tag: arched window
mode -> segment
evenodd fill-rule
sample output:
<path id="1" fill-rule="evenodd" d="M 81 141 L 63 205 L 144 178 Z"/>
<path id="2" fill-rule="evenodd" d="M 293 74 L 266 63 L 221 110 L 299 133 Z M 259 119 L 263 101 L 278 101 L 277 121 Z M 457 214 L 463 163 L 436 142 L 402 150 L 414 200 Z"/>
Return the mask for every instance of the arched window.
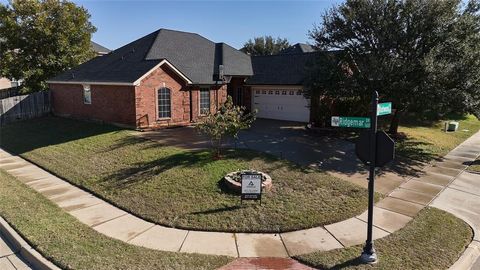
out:
<path id="1" fill-rule="evenodd" d="M 158 90 L 158 117 L 161 118 L 171 118 L 171 91 L 169 88 L 163 87 Z"/>

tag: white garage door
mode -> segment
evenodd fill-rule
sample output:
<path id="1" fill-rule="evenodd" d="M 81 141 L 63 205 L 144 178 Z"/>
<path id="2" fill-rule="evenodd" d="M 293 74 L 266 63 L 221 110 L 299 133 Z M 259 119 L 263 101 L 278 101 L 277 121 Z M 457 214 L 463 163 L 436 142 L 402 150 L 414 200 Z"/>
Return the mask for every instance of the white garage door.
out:
<path id="1" fill-rule="evenodd" d="M 309 122 L 310 109 L 309 108 L 309 100 L 304 97 L 302 90 L 293 90 L 289 89 L 285 90 L 279 89 L 280 90 L 262 89 L 253 89 L 253 108 L 258 110 L 257 118 L 263 118 L 292 121 L 305 122 Z"/>

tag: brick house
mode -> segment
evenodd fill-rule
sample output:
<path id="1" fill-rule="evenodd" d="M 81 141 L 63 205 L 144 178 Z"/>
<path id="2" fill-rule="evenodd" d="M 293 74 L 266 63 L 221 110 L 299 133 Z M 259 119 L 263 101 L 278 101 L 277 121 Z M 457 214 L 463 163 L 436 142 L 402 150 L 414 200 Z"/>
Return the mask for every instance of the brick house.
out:
<path id="1" fill-rule="evenodd" d="M 160 29 L 107 54 L 93 59 L 77 67 L 67 71 L 47 81 L 52 93 L 53 110 L 56 115 L 68 117 L 94 120 L 139 128 L 151 128 L 186 125 L 196 122 L 205 114 L 215 112 L 225 101 L 228 95 L 232 96 L 235 104 L 245 106 L 249 109 L 259 109 L 259 117 L 308 122 L 310 110 L 306 99 L 301 95 L 304 67 L 304 60 L 312 53 L 298 52 L 295 48 L 278 56 L 264 57 L 251 57 L 224 43 L 215 43 L 197 34 L 164 29 Z"/>

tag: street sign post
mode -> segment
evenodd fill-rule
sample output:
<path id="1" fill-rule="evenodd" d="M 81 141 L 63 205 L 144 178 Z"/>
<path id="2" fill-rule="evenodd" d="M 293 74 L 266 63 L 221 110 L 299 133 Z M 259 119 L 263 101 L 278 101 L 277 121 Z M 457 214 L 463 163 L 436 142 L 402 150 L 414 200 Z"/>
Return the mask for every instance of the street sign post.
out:
<path id="1" fill-rule="evenodd" d="M 390 102 L 387 102 L 383 103 L 379 103 L 377 107 L 377 116 L 387 115 L 392 113 L 392 103 Z"/>
<path id="2" fill-rule="evenodd" d="M 333 127 L 354 128 L 370 128 L 370 123 L 371 119 L 367 117 L 348 117 L 336 116 L 332 116 L 331 121 L 332 128 Z"/>
<path id="3" fill-rule="evenodd" d="M 262 187 L 262 175 L 258 173 L 243 173 L 245 174 L 241 174 L 241 202 L 243 202 L 243 200 L 260 200 L 260 205 L 261 203 Z"/>
<path id="4" fill-rule="evenodd" d="M 373 241 L 373 215 L 374 193 L 375 172 L 376 162 L 377 145 L 376 141 L 377 125 L 377 117 L 378 101 L 379 99 L 377 90 L 373 92 L 372 99 L 372 109 L 371 120 L 372 124 L 370 129 L 369 144 L 369 176 L 368 191 L 369 195 L 368 202 L 368 221 L 367 234 L 367 238 L 365 246 L 361 255 L 361 259 L 366 263 L 376 263 L 378 259 L 374 248 Z"/>
<path id="5" fill-rule="evenodd" d="M 366 263 L 377 263 L 377 257 L 373 243 L 373 211 L 374 197 L 375 171 L 376 167 L 381 167 L 394 159 L 394 154 L 395 143 L 384 131 L 378 132 L 377 125 L 378 116 L 387 115 L 392 113 L 392 102 L 378 103 L 379 96 L 377 91 L 373 91 L 372 100 L 371 104 L 372 108 L 370 117 L 352 117 L 332 116 L 331 121 L 331 127 L 358 128 L 362 128 L 369 129 L 362 132 L 356 143 L 356 153 L 360 160 L 369 167 L 368 200 L 368 217 L 367 238 L 365 246 L 361 255 L 361 260 Z"/>

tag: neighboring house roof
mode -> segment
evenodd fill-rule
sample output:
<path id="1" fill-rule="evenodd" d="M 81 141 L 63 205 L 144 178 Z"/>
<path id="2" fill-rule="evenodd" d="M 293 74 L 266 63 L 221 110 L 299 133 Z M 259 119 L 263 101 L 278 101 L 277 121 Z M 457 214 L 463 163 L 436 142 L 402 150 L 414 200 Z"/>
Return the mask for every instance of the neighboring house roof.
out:
<path id="1" fill-rule="evenodd" d="M 52 83 L 56 82 L 63 83 L 83 82 L 122 83 L 137 84 L 138 80 L 158 66 L 166 63 L 178 74 L 190 84 L 215 84 L 219 79 L 219 65 L 224 65 L 224 75 L 241 76 L 251 76 L 253 73 L 249 56 L 223 43 L 215 43 L 197 34 L 163 29 L 154 32 L 113 51 L 105 56 L 95 58 L 77 67 L 63 73 L 48 81 Z"/>
<path id="2" fill-rule="evenodd" d="M 281 51 L 279 54 L 291 54 L 306 53 L 315 52 L 315 51 L 314 47 L 308 44 L 301 43 L 297 43 Z"/>
<path id="3" fill-rule="evenodd" d="M 91 41 L 91 43 L 90 41 L 91 47 L 95 53 L 100 54 L 107 54 L 112 51 L 111 50 L 95 42 Z"/>
<path id="4" fill-rule="evenodd" d="M 246 83 L 250 85 L 302 85 L 306 75 L 307 64 L 315 58 L 316 53 L 299 53 L 295 54 L 281 54 L 265 56 L 252 56 L 252 63 L 254 75 L 248 79 Z"/>

